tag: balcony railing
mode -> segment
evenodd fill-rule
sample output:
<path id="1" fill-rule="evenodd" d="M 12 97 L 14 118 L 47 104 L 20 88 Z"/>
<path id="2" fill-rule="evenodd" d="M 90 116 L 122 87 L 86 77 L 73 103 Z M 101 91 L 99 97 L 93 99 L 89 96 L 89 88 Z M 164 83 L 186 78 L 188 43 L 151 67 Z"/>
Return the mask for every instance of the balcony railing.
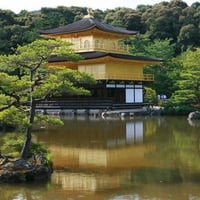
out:
<path id="1" fill-rule="evenodd" d="M 96 74 L 98 73 L 92 73 L 94 74 L 90 74 L 97 80 L 125 80 L 142 81 L 154 81 L 154 75 L 152 74 L 136 74 L 138 73 L 132 74 L 112 74 L 100 73 Z"/>

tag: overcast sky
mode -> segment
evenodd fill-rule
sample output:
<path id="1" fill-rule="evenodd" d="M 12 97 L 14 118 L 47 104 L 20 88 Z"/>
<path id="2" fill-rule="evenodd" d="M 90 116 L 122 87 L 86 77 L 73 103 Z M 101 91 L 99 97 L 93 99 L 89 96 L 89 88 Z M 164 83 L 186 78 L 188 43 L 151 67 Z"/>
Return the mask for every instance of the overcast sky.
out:
<path id="1" fill-rule="evenodd" d="M 38 10 L 42 7 L 46 7 L 69 6 L 89 7 L 93 9 L 98 9 L 96 8 L 103 10 L 109 9 L 113 9 L 117 7 L 125 7 L 134 8 L 138 7 L 136 6 L 141 4 L 148 5 L 153 5 L 162 1 L 163 0 L 106 0 L 108 1 L 100 0 L 31 0 L 33 1 L 27 0 L 0 0 L 0 9 L 7 9 L 11 10 L 16 13 L 18 13 L 22 10 L 26 10 L 31 11 Z M 195 2 L 200 1 L 198 0 L 183 0 L 189 5 L 190 5 Z M 170 2 L 167 0 L 166 0 L 166 1 Z"/>

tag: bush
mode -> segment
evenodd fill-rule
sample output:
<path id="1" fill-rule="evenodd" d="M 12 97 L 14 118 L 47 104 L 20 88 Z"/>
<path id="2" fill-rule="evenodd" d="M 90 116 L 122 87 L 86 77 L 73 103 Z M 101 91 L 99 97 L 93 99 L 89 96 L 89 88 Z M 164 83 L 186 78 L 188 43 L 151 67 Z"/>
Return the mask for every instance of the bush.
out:
<path id="1" fill-rule="evenodd" d="M 147 87 L 145 87 L 144 101 L 145 103 L 156 104 L 158 103 L 156 92 L 156 91 L 151 88 Z"/>
<path id="2" fill-rule="evenodd" d="M 175 104 L 170 101 L 167 101 L 164 105 L 163 103 L 164 110 L 164 114 L 171 115 L 187 115 L 191 112 L 195 111 L 194 107 L 190 106 L 192 105 L 186 104 Z"/>
<path id="3" fill-rule="evenodd" d="M 25 140 L 25 136 L 23 134 L 19 133 L 6 133 L 3 138 L 3 143 L 1 149 L 2 154 L 5 154 L 14 157 L 20 157 L 21 150 L 23 146 Z M 47 147 L 42 143 L 36 143 L 32 141 L 30 148 L 30 150 L 27 158 L 31 158 L 33 155 L 40 154 L 45 156 L 48 160 L 49 161 L 51 160 L 51 156 L 49 151 Z"/>

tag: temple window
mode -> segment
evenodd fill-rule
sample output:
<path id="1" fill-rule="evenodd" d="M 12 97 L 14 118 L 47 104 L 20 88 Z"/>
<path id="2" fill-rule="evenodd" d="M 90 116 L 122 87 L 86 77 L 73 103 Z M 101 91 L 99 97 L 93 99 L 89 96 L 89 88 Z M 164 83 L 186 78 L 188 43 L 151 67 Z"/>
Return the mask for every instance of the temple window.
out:
<path id="1" fill-rule="evenodd" d="M 100 43 L 100 48 L 103 48 L 104 46 L 104 41 L 102 39 Z"/>
<path id="2" fill-rule="evenodd" d="M 85 49 L 89 49 L 90 47 L 90 41 L 89 40 L 85 40 L 84 43 L 84 47 Z"/>
<path id="3" fill-rule="evenodd" d="M 101 45 L 100 44 L 99 40 L 95 40 L 95 48 L 97 48 Z"/>
<path id="4" fill-rule="evenodd" d="M 102 40 L 95 40 L 95 48 L 103 48 L 104 46 L 104 41 Z"/>
<path id="5" fill-rule="evenodd" d="M 114 41 L 112 44 L 113 49 L 116 49 L 116 43 Z"/>

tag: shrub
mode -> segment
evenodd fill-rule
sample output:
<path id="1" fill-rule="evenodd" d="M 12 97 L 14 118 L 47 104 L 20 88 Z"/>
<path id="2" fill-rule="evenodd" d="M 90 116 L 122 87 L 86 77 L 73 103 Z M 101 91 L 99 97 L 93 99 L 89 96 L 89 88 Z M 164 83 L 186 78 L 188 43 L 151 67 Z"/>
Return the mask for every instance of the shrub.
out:
<path id="1" fill-rule="evenodd" d="M 24 135 L 20 133 L 6 133 L 3 138 L 3 143 L 1 149 L 2 154 L 5 154 L 14 157 L 19 157 L 21 152 L 20 152 L 24 143 Z M 51 156 L 48 149 L 45 145 L 45 144 L 40 142 L 40 143 L 32 141 L 32 144 L 31 142 L 29 153 L 27 158 L 29 158 L 33 156 L 33 155 L 40 154 L 45 156 L 48 160 L 49 161 L 51 160 Z"/>
<path id="2" fill-rule="evenodd" d="M 173 115 L 187 115 L 191 112 L 195 110 L 194 107 L 190 106 L 192 105 L 186 104 L 175 104 L 170 101 L 167 101 L 164 105 L 163 103 L 164 109 L 164 114 Z"/>

